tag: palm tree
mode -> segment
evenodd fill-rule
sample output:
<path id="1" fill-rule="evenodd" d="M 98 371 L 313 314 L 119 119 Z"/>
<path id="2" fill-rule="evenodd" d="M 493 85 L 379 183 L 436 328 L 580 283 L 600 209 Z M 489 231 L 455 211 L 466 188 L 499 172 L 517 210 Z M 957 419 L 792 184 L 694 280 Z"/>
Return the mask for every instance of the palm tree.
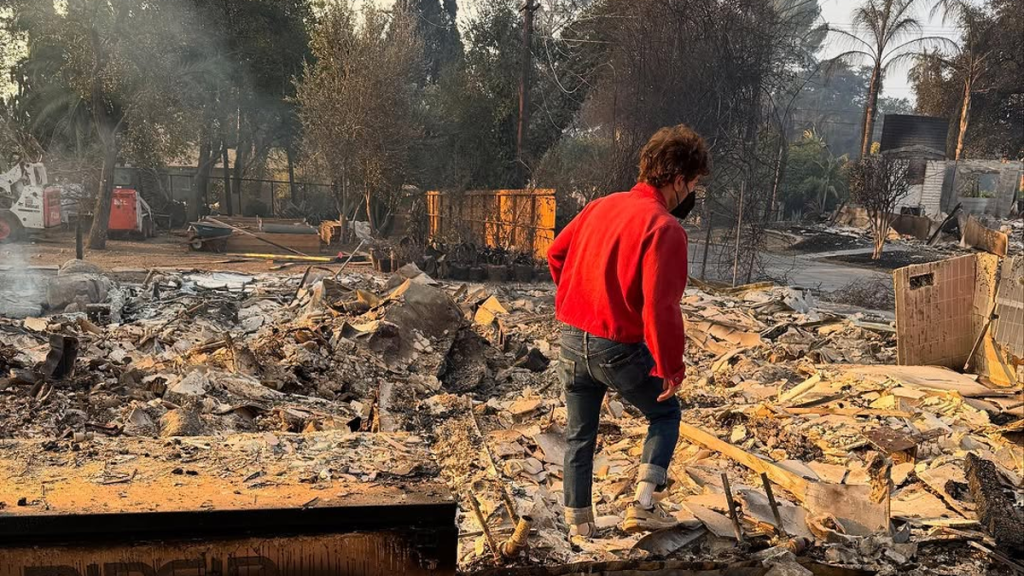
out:
<path id="1" fill-rule="evenodd" d="M 852 44 L 853 48 L 833 58 L 833 62 L 865 58 L 872 68 L 862 126 L 861 158 L 869 153 L 878 100 L 885 74 L 893 65 L 913 58 L 925 47 L 933 43 L 950 42 L 945 37 L 921 37 L 921 23 L 914 13 L 914 9 L 921 0 L 866 0 L 852 14 L 853 31 L 829 29 L 835 34 Z"/>
<path id="2" fill-rule="evenodd" d="M 928 56 L 936 59 L 943 65 L 953 70 L 963 79 L 964 89 L 954 160 L 959 160 L 962 156 L 967 129 L 969 124 L 972 96 L 977 91 L 977 87 L 992 68 L 996 56 L 990 41 L 991 35 L 995 30 L 995 20 L 978 7 L 965 0 L 940 0 L 933 9 L 933 14 L 941 10 L 943 14 L 943 22 L 955 20 L 963 36 L 961 44 L 957 46 L 955 53 L 948 59 L 938 55 Z"/>
<path id="3" fill-rule="evenodd" d="M 848 161 L 848 157 L 844 155 L 837 158 L 829 147 L 825 139 L 813 129 L 805 131 L 804 136 L 806 142 L 814 144 L 822 153 L 813 161 L 818 170 L 819 174 L 811 179 L 815 188 L 820 191 L 815 200 L 817 213 L 821 214 L 825 213 L 830 198 L 840 199 L 842 183 L 841 173 L 843 165 Z"/>

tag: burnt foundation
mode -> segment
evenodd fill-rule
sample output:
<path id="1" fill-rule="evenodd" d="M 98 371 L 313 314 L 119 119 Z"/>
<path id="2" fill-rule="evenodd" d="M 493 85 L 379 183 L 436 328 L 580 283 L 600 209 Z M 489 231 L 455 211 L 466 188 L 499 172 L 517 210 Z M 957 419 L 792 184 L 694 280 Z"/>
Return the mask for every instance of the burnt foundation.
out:
<path id="1" fill-rule="evenodd" d="M 457 502 L 433 473 L 426 445 L 407 435 L 352 434 L 346 430 L 308 434 L 243 434 L 224 437 L 195 437 L 164 440 L 137 437 L 98 438 L 82 441 L 0 441 L 0 576 L 312 576 L 325 575 L 382 576 L 391 574 L 446 575 L 455 573 L 458 534 L 456 524 Z M 92 458 L 74 462 L 81 450 L 94 453 Z"/>
<path id="2" fill-rule="evenodd" d="M 429 575 L 455 574 L 457 535 L 455 524 L 455 504 L 447 498 L 410 504 L 382 503 L 372 505 L 285 509 L 36 516 L 29 518 L 0 517 L 0 537 L 6 544 L 0 548 L 0 576 L 257 576 L 310 576 L 336 574 L 367 576 L 398 574 Z"/>

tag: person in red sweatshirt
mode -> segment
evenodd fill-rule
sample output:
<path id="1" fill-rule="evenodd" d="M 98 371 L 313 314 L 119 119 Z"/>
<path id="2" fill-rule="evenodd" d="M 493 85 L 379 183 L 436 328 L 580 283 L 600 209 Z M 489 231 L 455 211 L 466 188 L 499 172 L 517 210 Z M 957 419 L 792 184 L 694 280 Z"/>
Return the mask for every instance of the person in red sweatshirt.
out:
<path id="1" fill-rule="evenodd" d="M 602 402 L 609 387 L 644 414 L 649 423 L 639 468 L 634 502 L 627 509 L 623 529 L 631 532 L 671 527 L 677 522 L 653 500 L 655 491 L 667 484 L 667 470 L 678 439 L 681 409 L 675 393 L 684 376 L 684 326 L 679 305 L 687 283 L 687 234 L 679 221 L 694 205 L 694 190 L 700 178 L 710 173 L 710 156 L 703 139 L 686 125 L 661 128 L 641 150 L 638 183 L 628 192 L 615 193 L 589 203 L 557 236 L 548 251 L 549 268 L 556 286 L 556 318 L 563 323 L 560 375 L 564 384 L 568 418 L 565 434 L 568 446 L 564 461 L 564 503 L 571 536 L 590 537 L 595 531 L 592 497 L 593 460 Z"/>

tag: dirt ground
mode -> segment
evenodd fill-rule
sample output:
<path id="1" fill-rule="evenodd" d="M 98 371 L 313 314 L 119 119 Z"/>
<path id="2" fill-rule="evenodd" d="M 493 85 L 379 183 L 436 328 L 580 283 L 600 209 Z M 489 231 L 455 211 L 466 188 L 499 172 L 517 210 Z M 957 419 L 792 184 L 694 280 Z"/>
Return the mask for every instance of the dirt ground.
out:
<path id="1" fill-rule="evenodd" d="M 245 258 L 238 255 L 194 251 L 187 249 L 183 231 L 166 232 L 162 231 L 158 237 L 145 240 L 108 240 L 106 250 L 95 250 L 85 249 L 85 260 L 95 264 L 106 270 L 169 268 L 233 271 L 248 273 L 272 272 L 276 271 L 293 272 L 300 271 L 311 264 L 329 266 L 333 264 L 301 262 L 289 262 L 286 258 L 274 259 Z M 72 232 L 58 232 L 16 244 L 0 244 L 0 265 L 16 261 L 18 255 L 23 266 L 58 266 L 75 257 L 75 238 Z M 358 268 L 366 264 L 353 262 L 349 265 Z M 338 254 L 325 252 L 316 256 L 332 256 Z"/>
<path id="2" fill-rule="evenodd" d="M 871 253 L 857 254 L 849 254 L 833 256 L 827 259 L 857 266 L 890 271 L 910 265 L 937 261 L 946 258 L 943 254 L 938 253 L 904 250 L 883 252 L 879 260 L 873 260 Z"/>

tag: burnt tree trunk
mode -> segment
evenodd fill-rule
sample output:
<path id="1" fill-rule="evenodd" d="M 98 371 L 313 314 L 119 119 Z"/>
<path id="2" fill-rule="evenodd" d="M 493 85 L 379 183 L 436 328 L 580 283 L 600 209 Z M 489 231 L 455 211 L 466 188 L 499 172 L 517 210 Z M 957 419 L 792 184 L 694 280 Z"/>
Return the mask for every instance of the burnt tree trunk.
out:
<path id="1" fill-rule="evenodd" d="M 870 153 L 877 103 L 880 89 L 881 77 L 880 61 L 875 63 L 870 81 L 865 110 L 863 130 L 861 146 L 861 159 Z"/>
<path id="2" fill-rule="evenodd" d="M 224 190 L 224 204 L 223 208 L 228 216 L 233 216 L 232 199 L 232 181 L 230 171 L 230 164 L 227 144 L 226 143 L 222 149 L 223 176 Z"/>
<path id="3" fill-rule="evenodd" d="M 376 221 L 373 213 L 372 204 L 372 195 L 368 187 L 364 188 L 365 206 L 367 216 L 367 220 L 372 234 L 377 234 Z"/>
<path id="4" fill-rule="evenodd" d="M 109 226 L 109 220 L 114 182 L 114 174 L 117 156 L 116 131 L 100 129 L 108 134 L 102 138 L 104 153 L 103 164 L 99 187 L 93 212 L 93 220 L 89 235 L 88 248 L 96 250 L 105 250 Z"/>
<path id="5" fill-rule="evenodd" d="M 202 211 L 201 207 L 205 202 L 208 189 L 210 166 L 213 161 L 213 157 L 212 144 L 208 137 L 204 137 L 200 145 L 198 165 L 196 175 L 192 183 L 192 196 L 188 205 L 188 218 L 192 221 L 197 221 L 202 215 Z"/>
<path id="6" fill-rule="evenodd" d="M 234 178 L 234 191 L 238 199 L 238 211 L 240 215 L 244 215 L 245 211 L 243 196 L 242 180 L 244 175 L 245 167 L 248 162 L 250 143 L 245 139 L 240 138 L 238 145 L 236 148 L 235 163 L 233 168 Z"/>
<path id="7" fill-rule="evenodd" d="M 297 203 L 295 185 L 294 154 L 291 144 L 285 149 L 286 153 L 289 188 L 289 200 L 293 203 Z"/>
<path id="8" fill-rule="evenodd" d="M 955 162 L 961 159 L 964 146 L 965 138 L 969 122 L 970 111 L 972 102 L 971 92 L 973 83 L 969 75 L 965 83 L 964 95 L 959 125 L 959 129 L 956 148 L 954 158 Z"/>
<path id="9" fill-rule="evenodd" d="M 879 260 L 882 254 L 885 242 L 887 238 L 889 230 L 889 218 L 888 214 L 876 214 L 873 218 L 873 251 L 872 260 Z"/>
<path id="10" fill-rule="evenodd" d="M 109 226 L 109 220 L 114 182 L 114 172 L 118 151 L 117 133 L 121 122 L 111 117 L 104 94 L 103 78 L 102 74 L 107 60 L 107 52 L 97 33 L 92 31 L 90 40 L 95 61 L 89 99 L 92 117 L 103 148 L 103 164 L 93 212 L 93 222 L 90 230 L 88 245 L 90 249 L 101 250 L 105 249 Z"/>
<path id="11" fill-rule="evenodd" d="M 779 149 L 775 163 L 772 192 L 770 203 L 766 211 L 767 216 L 766 221 L 777 221 L 781 219 L 776 208 L 778 201 L 778 194 L 784 173 L 784 167 L 788 145 L 788 139 L 785 133 L 780 133 L 780 140 Z"/>

